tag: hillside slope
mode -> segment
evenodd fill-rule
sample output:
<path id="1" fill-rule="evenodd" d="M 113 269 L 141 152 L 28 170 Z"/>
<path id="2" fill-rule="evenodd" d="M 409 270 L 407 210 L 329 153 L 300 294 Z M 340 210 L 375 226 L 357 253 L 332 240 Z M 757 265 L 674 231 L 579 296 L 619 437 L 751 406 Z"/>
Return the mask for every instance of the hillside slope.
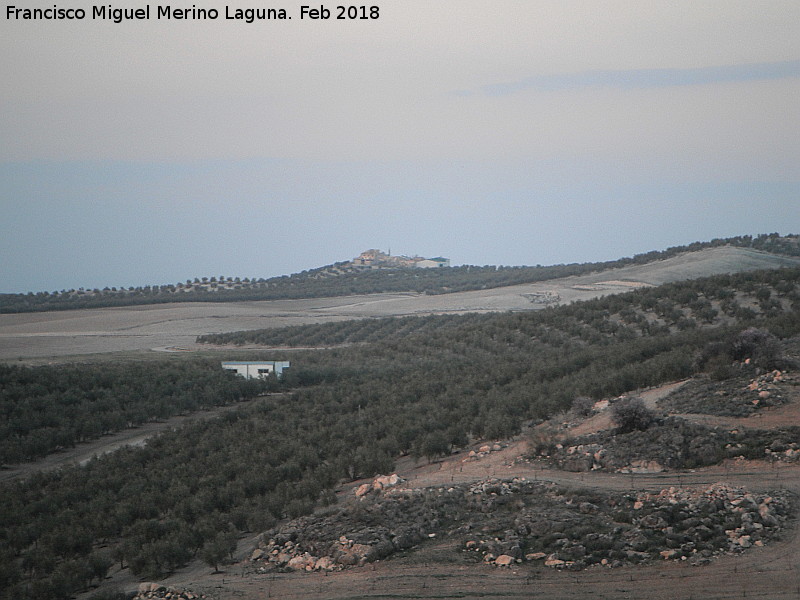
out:
<path id="1" fill-rule="evenodd" d="M 562 278 L 543 282 L 448 294 L 389 293 L 327 298 L 222 303 L 202 302 L 12 314 L 0 314 L 0 360 L 13 360 L 22 357 L 43 357 L 172 348 L 198 349 L 195 340 L 197 336 L 244 330 L 377 317 L 477 312 L 538 310 L 550 304 L 562 304 L 664 283 L 713 275 L 800 265 L 800 257 L 775 255 L 748 248 L 718 247 L 678 255 L 667 259 L 584 275 Z"/>
<path id="2" fill-rule="evenodd" d="M 150 305 L 180 302 L 232 302 L 336 297 L 356 294 L 405 293 L 445 294 L 462 291 L 487 289 L 519 284 L 547 281 L 559 278 L 600 272 L 609 269 L 635 265 L 642 265 L 688 253 L 729 246 L 763 251 L 778 255 L 800 257 L 800 236 L 792 234 L 785 236 L 774 233 L 712 240 L 658 250 L 610 261 L 530 266 L 485 266 L 465 265 L 449 268 L 408 268 L 408 262 L 391 260 L 360 266 L 352 262 L 341 262 L 297 273 L 264 279 L 218 276 L 206 277 L 165 285 L 151 285 L 140 287 L 66 290 L 34 293 L 0 294 L 0 313 L 35 312 L 89 308 Z"/>

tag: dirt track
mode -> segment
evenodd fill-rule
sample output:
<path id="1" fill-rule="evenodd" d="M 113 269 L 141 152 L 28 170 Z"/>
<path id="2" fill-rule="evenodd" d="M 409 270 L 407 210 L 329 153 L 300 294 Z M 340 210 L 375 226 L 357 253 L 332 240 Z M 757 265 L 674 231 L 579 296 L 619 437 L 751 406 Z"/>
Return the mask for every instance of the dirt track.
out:
<path id="1" fill-rule="evenodd" d="M 196 412 L 189 415 L 172 417 L 162 421 L 146 423 L 140 426 L 104 436 L 98 439 L 78 444 L 73 448 L 54 453 L 35 461 L 17 464 L 0 469 L 0 483 L 29 475 L 38 472 L 55 470 L 63 467 L 85 463 L 93 458 L 126 446 L 141 446 L 151 437 L 162 431 L 175 428 L 192 422 L 215 417 L 231 410 L 238 409 L 258 400 L 251 400 L 239 403 Z"/>

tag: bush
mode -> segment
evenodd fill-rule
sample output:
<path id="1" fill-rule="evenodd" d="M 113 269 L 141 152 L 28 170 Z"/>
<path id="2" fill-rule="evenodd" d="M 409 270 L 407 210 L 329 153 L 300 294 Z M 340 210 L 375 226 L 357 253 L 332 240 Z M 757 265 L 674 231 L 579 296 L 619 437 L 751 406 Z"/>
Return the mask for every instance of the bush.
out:
<path id="1" fill-rule="evenodd" d="M 619 433 L 625 433 L 637 430 L 644 431 L 652 424 L 655 419 L 654 413 L 646 407 L 642 399 L 637 397 L 630 397 L 621 400 L 612 405 L 611 412 L 611 416 L 612 420 L 617 427 Z"/>
<path id="2" fill-rule="evenodd" d="M 779 340 L 773 334 L 761 329 L 751 327 L 741 332 L 734 340 L 731 347 L 731 358 L 741 361 L 750 358 L 752 363 L 765 369 L 777 368 L 783 364 L 783 354 Z"/>
<path id="3" fill-rule="evenodd" d="M 584 396 L 578 396 L 573 400 L 571 408 L 575 415 L 584 417 L 593 414 L 594 410 L 594 399 Z"/>

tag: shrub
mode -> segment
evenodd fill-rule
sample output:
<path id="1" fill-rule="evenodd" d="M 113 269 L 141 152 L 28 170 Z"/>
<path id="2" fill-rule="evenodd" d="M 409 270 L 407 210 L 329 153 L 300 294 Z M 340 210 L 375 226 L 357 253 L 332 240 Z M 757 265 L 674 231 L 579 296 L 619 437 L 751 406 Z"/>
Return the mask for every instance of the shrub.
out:
<path id="1" fill-rule="evenodd" d="M 735 360 L 745 360 L 749 357 L 755 365 L 767 369 L 776 368 L 782 364 L 783 355 L 780 343 L 774 335 L 762 329 L 751 327 L 741 332 L 733 341 L 731 347 L 731 357 Z"/>
<path id="2" fill-rule="evenodd" d="M 583 417 L 591 415 L 594 411 L 594 399 L 584 396 L 578 396 L 573 400 L 571 408 L 574 414 L 578 416 L 583 416 Z"/>
<path id="3" fill-rule="evenodd" d="M 636 430 L 644 431 L 652 424 L 655 419 L 654 413 L 646 407 L 642 399 L 637 397 L 630 397 L 621 400 L 612 405 L 611 414 L 612 420 L 617 427 L 620 433 L 630 432 Z"/>

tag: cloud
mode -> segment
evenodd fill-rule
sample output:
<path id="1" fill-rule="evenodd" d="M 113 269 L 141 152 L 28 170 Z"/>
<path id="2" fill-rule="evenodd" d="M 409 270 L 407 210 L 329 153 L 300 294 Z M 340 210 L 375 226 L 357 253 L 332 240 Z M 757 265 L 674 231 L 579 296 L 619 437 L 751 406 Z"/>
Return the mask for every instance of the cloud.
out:
<path id="1" fill-rule="evenodd" d="M 782 79 L 800 76 L 800 60 L 791 60 L 753 64 L 728 65 L 693 68 L 671 68 L 608 70 L 595 70 L 571 73 L 540 75 L 510 82 L 485 85 L 475 90 L 460 90 L 453 93 L 458 96 L 471 96 L 477 94 L 487 96 L 503 96 L 531 90 L 544 92 L 585 88 L 603 88 L 636 89 L 700 85 L 729 82 L 738 82 Z"/>

